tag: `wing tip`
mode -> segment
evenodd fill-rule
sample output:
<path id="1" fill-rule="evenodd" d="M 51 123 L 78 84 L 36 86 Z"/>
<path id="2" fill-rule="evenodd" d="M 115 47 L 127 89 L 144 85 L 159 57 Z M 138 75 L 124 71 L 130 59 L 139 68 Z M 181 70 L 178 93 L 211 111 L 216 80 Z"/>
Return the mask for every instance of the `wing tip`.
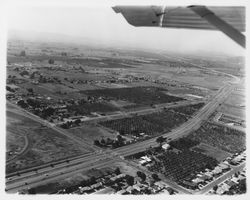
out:
<path id="1" fill-rule="evenodd" d="M 113 9 L 115 13 L 121 13 L 121 10 L 119 6 L 115 6 L 111 8 Z"/>

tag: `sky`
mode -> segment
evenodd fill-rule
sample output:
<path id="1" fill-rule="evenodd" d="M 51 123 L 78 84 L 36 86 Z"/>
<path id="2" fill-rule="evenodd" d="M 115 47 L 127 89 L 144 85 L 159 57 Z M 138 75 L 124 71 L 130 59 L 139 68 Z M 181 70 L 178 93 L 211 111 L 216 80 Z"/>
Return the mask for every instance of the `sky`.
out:
<path id="1" fill-rule="evenodd" d="M 110 6 L 88 6 L 86 5 L 78 7 L 70 6 L 65 7 L 61 6 L 20 6 L 11 8 L 11 12 L 7 12 L 7 20 L 8 30 L 24 31 L 28 34 L 41 33 L 51 33 L 67 35 L 76 38 L 81 37 L 86 39 L 89 41 L 93 41 L 112 46 L 124 46 L 134 48 L 154 49 L 185 53 L 196 53 L 201 51 L 218 53 L 239 55 L 243 53 L 243 49 L 222 33 L 218 31 L 190 30 L 184 29 L 176 29 L 149 27 L 134 27 L 127 23 L 123 16 L 114 12 Z M 79 43 L 84 43 L 84 40 L 78 39 Z"/>

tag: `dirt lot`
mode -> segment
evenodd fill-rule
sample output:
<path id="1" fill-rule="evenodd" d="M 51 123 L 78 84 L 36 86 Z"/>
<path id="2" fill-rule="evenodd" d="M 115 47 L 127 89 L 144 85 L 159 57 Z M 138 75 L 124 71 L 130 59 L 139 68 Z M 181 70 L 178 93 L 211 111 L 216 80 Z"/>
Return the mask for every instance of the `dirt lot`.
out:
<path id="1" fill-rule="evenodd" d="M 80 127 L 72 128 L 68 130 L 69 134 L 71 134 L 75 137 L 81 140 L 85 141 L 87 140 L 92 143 L 95 139 L 99 139 L 98 140 L 103 137 L 103 138 L 107 138 L 114 139 L 116 135 L 109 132 L 104 129 L 99 127 L 95 125 L 89 124 L 84 124 L 84 125 Z"/>

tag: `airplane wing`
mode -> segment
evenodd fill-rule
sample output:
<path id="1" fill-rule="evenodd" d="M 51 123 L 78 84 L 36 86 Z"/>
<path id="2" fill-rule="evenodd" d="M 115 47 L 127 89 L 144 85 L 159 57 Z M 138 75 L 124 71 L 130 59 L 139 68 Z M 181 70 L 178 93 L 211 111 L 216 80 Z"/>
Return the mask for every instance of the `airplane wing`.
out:
<path id="1" fill-rule="evenodd" d="M 127 21 L 130 24 L 137 27 L 144 26 L 172 28 L 198 29 L 209 30 L 220 30 L 227 35 L 236 42 L 243 47 L 245 47 L 245 36 L 240 32 L 245 32 L 245 7 L 222 7 L 218 6 L 216 7 L 194 6 L 183 7 L 179 6 L 174 7 L 162 6 L 116 6 L 112 9 L 117 13 L 121 13 Z"/>

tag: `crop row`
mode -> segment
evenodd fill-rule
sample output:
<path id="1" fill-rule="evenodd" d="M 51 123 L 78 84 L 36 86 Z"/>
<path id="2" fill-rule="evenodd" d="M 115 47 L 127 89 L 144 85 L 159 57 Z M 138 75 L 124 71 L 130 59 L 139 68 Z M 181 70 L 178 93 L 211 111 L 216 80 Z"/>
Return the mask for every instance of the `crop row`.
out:
<path id="1" fill-rule="evenodd" d="M 180 184 L 181 183 L 185 180 L 194 178 L 197 173 L 204 170 L 206 168 L 211 168 L 215 167 L 218 163 L 215 159 L 200 153 L 195 152 L 188 150 L 183 151 L 178 153 L 175 153 L 170 151 L 164 152 L 164 153 L 157 156 L 156 155 L 157 160 L 155 160 L 153 164 L 149 167 L 148 166 L 149 170 L 156 172 L 159 172 L 163 174 L 168 178 Z"/>
<path id="2" fill-rule="evenodd" d="M 124 135 L 132 135 L 139 136 L 139 133 L 144 133 L 148 135 L 155 135 L 153 134 L 159 132 L 163 131 L 163 128 L 155 124 L 153 124 L 147 121 L 142 119 L 142 117 L 134 117 L 132 118 L 126 118 L 101 122 L 99 123 L 102 125 L 117 131 L 121 134 Z"/>
<path id="3" fill-rule="evenodd" d="M 124 135 L 134 135 L 138 136 L 140 133 L 144 133 L 148 135 L 154 135 L 160 132 L 164 131 L 168 131 L 177 126 L 187 121 L 188 119 L 187 117 L 170 111 L 162 111 L 162 112 L 150 114 L 149 115 L 137 116 L 129 118 L 125 118 L 121 119 L 105 121 L 104 122 L 100 122 L 101 125 L 117 131 L 121 134 Z"/>

